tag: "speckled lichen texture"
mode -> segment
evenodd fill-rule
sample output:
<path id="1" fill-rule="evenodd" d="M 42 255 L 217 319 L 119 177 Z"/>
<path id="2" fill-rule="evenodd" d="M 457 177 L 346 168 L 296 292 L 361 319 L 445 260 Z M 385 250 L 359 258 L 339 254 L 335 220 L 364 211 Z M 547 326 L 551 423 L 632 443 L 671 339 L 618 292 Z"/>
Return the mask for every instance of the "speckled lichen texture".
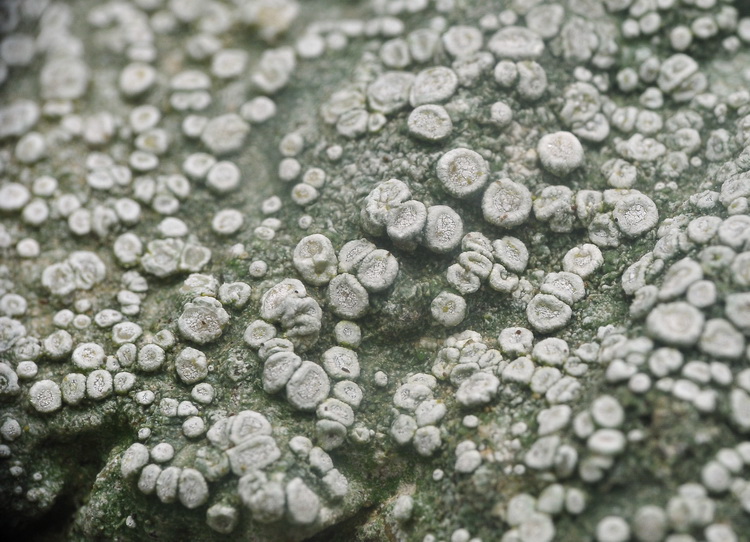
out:
<path id="1" fill-rule="evenodd" d="M 742 0 L 131 0 L 6 0 L 0 4 L 0 540 L 463 542 L 743 542 L 750 536 L 750 10 Z"/>

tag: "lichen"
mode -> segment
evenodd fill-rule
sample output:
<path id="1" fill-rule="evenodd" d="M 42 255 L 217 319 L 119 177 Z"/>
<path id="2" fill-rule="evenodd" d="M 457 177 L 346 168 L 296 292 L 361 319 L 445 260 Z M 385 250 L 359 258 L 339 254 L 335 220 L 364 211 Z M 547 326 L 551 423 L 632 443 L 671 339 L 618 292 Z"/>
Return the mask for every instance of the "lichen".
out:
<path id="1" fill-rule="evenodd" d="M 374 0 L 359 3 L 316 0 L 73 0 L 10 0 L 0 8 L 0 503 L 3 540 L 359 540 L 480 542 L 744 540 L 750 529 L 750 185 L 749 21 L 744 4 L 727 0 L 506 0 Z"/>

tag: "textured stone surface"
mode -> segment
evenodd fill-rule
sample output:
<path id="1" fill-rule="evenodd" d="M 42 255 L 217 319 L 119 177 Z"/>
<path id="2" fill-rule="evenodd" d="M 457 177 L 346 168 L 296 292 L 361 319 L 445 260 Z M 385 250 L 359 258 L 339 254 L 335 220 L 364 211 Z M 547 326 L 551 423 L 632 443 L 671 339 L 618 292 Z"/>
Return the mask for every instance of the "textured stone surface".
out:
<path id="1" fill-rule="evenodd" d="M 750 293 L 750 72 L 750 19 L 742 1 L 533 0 L 209 1 L 132 0 L 122 2 L 11 0 L 0 6 L 0 511 L 0 528 L 8 540 L 294 540 L 454 542 L 663 539 L 681 532 L 701 541 L 741 540 L 750 529 Z"/>

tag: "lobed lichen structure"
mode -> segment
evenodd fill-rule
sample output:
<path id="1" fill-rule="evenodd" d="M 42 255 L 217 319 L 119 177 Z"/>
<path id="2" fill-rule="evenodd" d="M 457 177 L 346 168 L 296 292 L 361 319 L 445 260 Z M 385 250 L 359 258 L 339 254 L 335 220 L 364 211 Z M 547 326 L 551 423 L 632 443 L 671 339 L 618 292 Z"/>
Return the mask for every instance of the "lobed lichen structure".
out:
<path id="1" fill-rule="evenodd" d="M 740 542 L 750 540 L 750 8 L 740 0 L 6 0 L 0 4 L 0 530 L 2 540 L 478 542 Z"/>

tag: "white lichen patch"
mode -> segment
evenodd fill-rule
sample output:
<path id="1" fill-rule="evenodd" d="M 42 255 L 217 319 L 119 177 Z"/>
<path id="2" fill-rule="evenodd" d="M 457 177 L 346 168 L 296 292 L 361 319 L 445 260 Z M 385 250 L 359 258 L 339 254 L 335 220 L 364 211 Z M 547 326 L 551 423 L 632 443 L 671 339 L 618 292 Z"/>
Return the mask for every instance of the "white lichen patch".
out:
<path id="1" fill-rule="evenodd" d="M 6 1 L 0 9 L 0 499 L 7 506 L 6 539 L 38 538 L 62 502 L 76 506 L 60 529 L 68 538 L 113 540 L 244 539 L 299 541 L 320 538 L 480 542 L 741 540 L 747 530 L 750 411 L 750 214 L 750 97 L 746 85 L 750 22 L 741 2 L 590 0 L 475 2 L 404 0 L 301 2 L 297 0 L 79 2 Z"/>

